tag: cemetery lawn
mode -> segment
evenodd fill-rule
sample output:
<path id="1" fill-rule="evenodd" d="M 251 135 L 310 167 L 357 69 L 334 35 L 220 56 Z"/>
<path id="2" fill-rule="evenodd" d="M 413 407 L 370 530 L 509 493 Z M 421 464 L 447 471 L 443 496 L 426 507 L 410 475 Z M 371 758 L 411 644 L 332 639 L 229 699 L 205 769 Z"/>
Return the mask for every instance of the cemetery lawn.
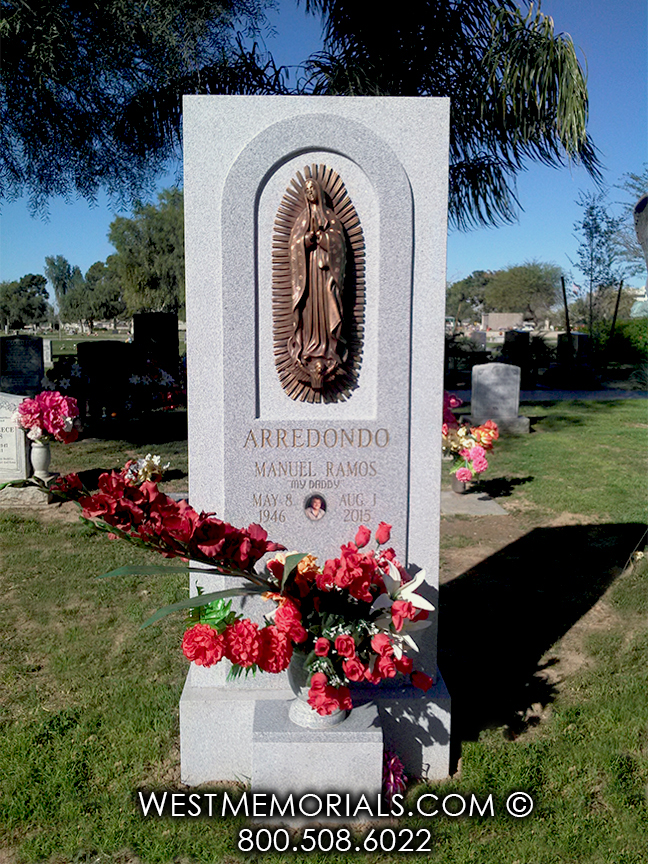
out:
<path id="1" fill-rule="evenodd" d="M 453 696 L 453 745 L 457 774 L 447 782 L 412 787 L 410 803 L 421 793 L 474 795 L 481 806 L 492 793 L 494 815 L 414 817 L 376 823 L 377 829 L 429 829 L 428 852 L 410 853 L 408 860 L 474 864 L 644 864 L 648 845 L 648 565 L 634 553 L 645 546 L 647 429 L 645 401 L 522 406 L 533 421 L 534 435 L 499 441 L 483 485 L 508 512 L 507 516 L 442 518 L 439 652 L 441 669 Z M 99 535 L 78 522 L 74 504 L 41 511 L 0 512 L 2 625 L 0 719 L 0 864 L 47 862 L 51 864 L 188 864 L 252 860 L 236 850 L 236 835 L 244 820 L 141 818 L 134 799 L 138 789 L 179 789 L 178 703 L 187 667 L 179 649 L 184 623 L 179 615 L 141 632 L 139 625 L 155 608 L 185 596 L 185 577 L 95 578 L 120 564 L 160 560 Z M 186 490 L 186 440 L 126 431 L 119 440 L 99 439 L 53 449 L 53 468 L 65 471 L 118 467 L 130 456 L 159 452 L 179 474 L 170 481 L 179 491 Z M 385 852 L 354 855 L 335 852 L 292 857 L 296 861 L 397 861 L 403 857 Z M 530 817 L 516 820 L 505 812 L 509 793 L 527 791 L 536 803 Z M 257 860 L 285 862 L 289 854 L 263 853 Z"/>

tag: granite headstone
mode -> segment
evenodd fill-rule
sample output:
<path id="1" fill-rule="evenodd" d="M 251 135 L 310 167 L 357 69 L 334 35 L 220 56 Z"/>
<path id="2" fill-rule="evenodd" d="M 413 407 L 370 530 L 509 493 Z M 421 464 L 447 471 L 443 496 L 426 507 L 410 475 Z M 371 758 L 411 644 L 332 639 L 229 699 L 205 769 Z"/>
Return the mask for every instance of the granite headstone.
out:
<path id="1" fill-rule="evenodd" d="M 42 337 L 20 336 L 2 336 L 0 340 L 0 389 L 4 392 L 33 397 L 42 390 L 41 382 L 44 376 L 43 347 Z"/>
<path id="2" fill-rule="evenodd" d="M 25 430 L 16 425 L 12 418 L 24 397 L 0 391 L 0 484 L 8 481 L 25 479 L 29 476 L 30 470 L 28 458 L 28 444 Z"/>
<path id="3" fill-rule="evenodd" d="M 435 603 L 438 585 L 439 490 L 438 431 L 441 425 L 448 143 L 448 100 L 315 97 L 185 97 L 185 201 L 190 501 L 195 509 L 214 512 L 237 526 L 259 521 L 286 548 L 313 552 L 322 563 L 353 537 L 360 523 L 375 529 L 381 520 L 393 525 L 391 542 L 404 564 L 427 571 L 425 594 Z M 353 334 L 353 377 L 341 398 L 319 400 L 316 390 L 286 384 L 275 361 L 278 325 L 273 304 L 273 277 L 285 264 L 273 260 L 274 224 L 289 187 L 298 188 L 308 176 L 326 178 L 339 174 L 358 216 L 365 254 L 354 289 Z M 265 782 L 258 748 L 292 742 L 294 757 L 307 778 L 309 755 L 300 751 L 299 727 L 274 729 L 290 691 L 284 673 L 226 682 L 227 664 L 206 669 L 192 664 L 180 704 L 182 779 L 188 784 L 250 776 L 254 787 Z M 421 642 L 421 666 L 436 680 L 428 694 L 401 686 L 373 692 L 386 745 L 398 751 L 411 775 L 441 777 L 448 775 L 450 698 L 436 667 L 436 617 Z M 192 593 L 224 588 L 224 578 L 209 575 L 192 579 Z M 348 760 L 337 786 L 358 787 L 352 760 Z M 366 775 L 378 783 L 374 749 L 370 745 Z M 260 620 L 264 604 L 245 603 L 245 613 Z M 312 514 L 313 496 L 320 498 L 319 519 Z M 354 731 L 367 743 L 370 729 Z"/>
<path id="4" fill-rule="evenodd" d="M 525 434 L 529 432 L 530 425 L 529 418 L 519 416 L 520 386 L 520 368 L 512 365 L 500 363 L 490 363 L 473 367 L 472 374 L 471 409 L 471 424 L 478 425 L 489 419 L 494 420 L 502 432 L 513 434 Z"/>

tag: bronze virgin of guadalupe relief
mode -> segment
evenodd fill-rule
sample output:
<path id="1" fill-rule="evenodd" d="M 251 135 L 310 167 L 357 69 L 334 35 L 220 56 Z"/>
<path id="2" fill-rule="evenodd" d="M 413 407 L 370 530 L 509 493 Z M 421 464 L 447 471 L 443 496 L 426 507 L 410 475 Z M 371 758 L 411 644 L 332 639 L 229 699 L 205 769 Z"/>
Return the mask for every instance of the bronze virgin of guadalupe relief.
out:
<path id="1" fill-rule="evenodd" d="M 277 214 L 273 244 L 273 309 L 275 362 L 283 388 L 293 400 L 313 402 L 334 402 L 346 399 L 356 384 L 361 358 L 361 339 L 364 314 L 364 239 L 356 211 L 338 174 L 324 165 L 313 165 L 298 173 L 286 191 Z"/>

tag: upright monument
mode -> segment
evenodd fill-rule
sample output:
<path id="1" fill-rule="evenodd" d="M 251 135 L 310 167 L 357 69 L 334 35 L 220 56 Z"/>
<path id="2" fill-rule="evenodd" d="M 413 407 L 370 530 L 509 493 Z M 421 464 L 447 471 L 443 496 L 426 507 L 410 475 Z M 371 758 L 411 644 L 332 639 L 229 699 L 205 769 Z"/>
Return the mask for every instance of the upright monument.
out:
<path id="1" fill-rule="evenodd" d="M 316 554 L 322 563 L 353 538 L 360 523 L 375 529 L 381 520 L 393 525 L 391 543 L 411 571 L 426 570 L 426 596 L 437 606 L 440 473 L 440 431 L 442 412 L 449 100 L 443 99 L 219 96 L 184 99 L 188 391 L 190 502 L 195 509 L 214 512 L 236 526 L 257 522 L 287 548 Z M 226 682 L 225 661 L 212 668 L 191 666 L 180 705 L 182 777 L 188 784 L 253 775 L 254 749 L 261 740 L 262 705 L 292 698 L 284 673 Z M 381 687 L 356 697 L 377 704 L 385 746 L 397 751 L 411 776 L 444 777 L 449 771 L 449 697 L 436 666 L 436 618 L 420 639 L 421 660 L 418 664 L 437 682 L 427 694 L 402 685 Z M 225 588 L 225 577 L 193 575 L 192 591 Z M 261 617 L 263 604 L 246 601 L 246 615 Z"/>

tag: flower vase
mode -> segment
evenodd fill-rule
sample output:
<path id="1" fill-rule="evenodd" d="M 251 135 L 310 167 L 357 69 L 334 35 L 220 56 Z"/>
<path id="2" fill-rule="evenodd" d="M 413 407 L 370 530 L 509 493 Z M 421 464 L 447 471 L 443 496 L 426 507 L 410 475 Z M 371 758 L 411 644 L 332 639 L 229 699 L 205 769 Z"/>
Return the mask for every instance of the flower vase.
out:
<path id="1" fill-rule="evenodd" d="M 298 651 L 294 652 L 287 670 L 289 684 L 296 697 L 290 704 L 289 717 L 292 723 L 301 727 L 311 729 L 322 729 L 329 728 L 344 721 L 349 712 L 338 708 L 330 715 L 321 715 L 309 705 L 308 700 L 309 689 L 308 684 L 309 671 L 305 667 L 306 655 Z"/>
<path id="2" fill-rule="evenodd" d="M 48 471 L 51 460 L 50 441 L 31 441 L 30 458 L 33 470 L 33 476 L 40 480 L 46 484 L 52 479 L 54 475 Z"/>
<path id="3" fill-rule="evenodd" d="M 462 481 L 458 480 L 454 472 L 451 476 L 451 485 L 452 491 L 458 494 L 464 494 L 468 492 L 470 485 L 470 481 Z"/>

